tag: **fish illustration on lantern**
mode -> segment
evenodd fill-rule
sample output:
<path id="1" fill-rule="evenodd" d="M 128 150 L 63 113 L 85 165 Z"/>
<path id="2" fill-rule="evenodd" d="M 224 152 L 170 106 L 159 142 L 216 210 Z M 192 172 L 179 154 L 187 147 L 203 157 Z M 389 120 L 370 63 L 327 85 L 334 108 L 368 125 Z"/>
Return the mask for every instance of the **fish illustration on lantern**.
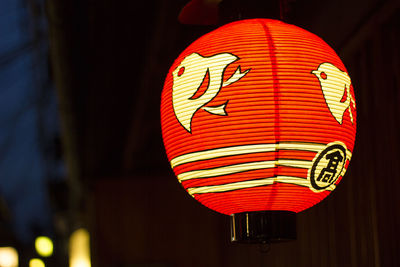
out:
<path id="1" fill-rule="evenodd" d="M 348 74 L 338 68 L 334 65 L 326 62 L 321 64 L 317 69 L 310 72 L 318 78 L 320 83 L 324 98 L 329 109 L 331 113 L 338 123 L 342 125 L 344 113 L 348 108 L 351 122 L 353 123 L 353 115 L 350 106 L 351 103 L 355 110 L 355 101 L 352 96 L 350 92 L 351 80 Z"/>
<path id="2" fill-rule="evenodd" d="M 177 119 L 186 130 L 191 134 L 191 124 L 193 116 L 198 110 L 202 109 L 214 115 L 227 115 L 226 110 L 225 111 L 227 102 L 218 106 L 205 106 L 217 96 L 222 88 L 238 81 L 248 73 L 250 69 L 242 72 L 239 65 L 232 76 L 223 82 L 225 69 L 232 63 L 240 58 L 230 53 L 221 53 L 206 57 L 203 56 L 198 53 L 192 53 L 184 58 L 178 67 L 172 72 L 173 78 L 172 99 L 173 109 Z M 207 87 L 201 96 L 193 98 L 207 78 L 208 77 Z"/>

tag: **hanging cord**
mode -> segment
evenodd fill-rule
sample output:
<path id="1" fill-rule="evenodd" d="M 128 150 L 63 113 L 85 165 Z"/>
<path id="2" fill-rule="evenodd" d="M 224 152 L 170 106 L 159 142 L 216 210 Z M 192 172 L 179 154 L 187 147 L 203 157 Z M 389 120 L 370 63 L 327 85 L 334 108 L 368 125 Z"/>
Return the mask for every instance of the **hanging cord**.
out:
<path id="1" fill-rule="evenodd" d="M 235 4 L 237 17 L 237 20 L 241 20 L 242 18 L 242 14 L 241 9 L 242 11 L 241 5 L 241 1 L 239 0 L 237 0 Z"/>
<path id="2" fill-rule="evenodd" d="M 287 9 L 287 0 L 279 0 L 280 14 L 280 20 L 283 21 L 286 19 Z"/>

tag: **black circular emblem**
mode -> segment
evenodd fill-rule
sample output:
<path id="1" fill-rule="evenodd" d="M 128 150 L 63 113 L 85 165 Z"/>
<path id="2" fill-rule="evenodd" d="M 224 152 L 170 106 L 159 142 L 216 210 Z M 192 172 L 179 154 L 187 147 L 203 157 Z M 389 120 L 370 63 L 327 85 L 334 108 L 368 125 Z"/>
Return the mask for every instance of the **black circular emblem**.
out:
<path id="1" fill-rule="evenodd" d="M 314 159 L 310 174 L 310 179 L 311 185 L 314 189 L 319 190 L 323 190 L 327 188 L 336 182 L 342 172 L 345 165 L 346 159 L 346 149 L 342 144 L 334 143 L 329 145 L 317 155 Z"/>

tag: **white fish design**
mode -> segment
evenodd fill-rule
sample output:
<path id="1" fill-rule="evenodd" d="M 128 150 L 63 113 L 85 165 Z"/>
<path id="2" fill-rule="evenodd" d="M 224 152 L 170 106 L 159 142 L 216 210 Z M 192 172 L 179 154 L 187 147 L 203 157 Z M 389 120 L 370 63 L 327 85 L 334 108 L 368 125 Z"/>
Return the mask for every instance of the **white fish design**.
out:
<path id="1" fill-rule="evenodd" d="M 197 53 L 192 53 L 183 59 L 179 66 L 172 72 L 173 76 L 173 85 L 172 96 L 173 108 L 176 116 L 181 125 L 191 134 L 191 122 L 194 115 L 200 108 L 214 115 L 226 115 L 226 103 L 218 106 L 205 106 L 217 96 L 223 86 L 227 86 L 239 80 L 251 70 L 249 69 L 241 73 L 240 65 L 230 78 L 224 82 L 223 79 L 224 71 L 228 65 L 239 59 L 238 57 L 230 53 L 221 53 L 208 57 L 204 57 Z M 193 97 L 199 89 L 206 79 L 208 74 L 208 83 L 205 92 L 200 96 L 194 99 Z"/>
<path id="2" fill-rule="evenodd" d="M 338 123 L 342 124 L 344 112 L 348 109 L 351 121 L 353 124 L 353 115 L 350 106 L 350 102 L 355 109 L 355 101 L 352 96 L 350 92 L 351 81 L 349 76 L 346 72 L 342 71 L 331 63 L 323 63 L 319 65 L 317 70 L 311 71 L 319 80 L 324 97 L 327 105 L 331 113 Z M 343 102 L 343 97 L 345 99 Z"/>

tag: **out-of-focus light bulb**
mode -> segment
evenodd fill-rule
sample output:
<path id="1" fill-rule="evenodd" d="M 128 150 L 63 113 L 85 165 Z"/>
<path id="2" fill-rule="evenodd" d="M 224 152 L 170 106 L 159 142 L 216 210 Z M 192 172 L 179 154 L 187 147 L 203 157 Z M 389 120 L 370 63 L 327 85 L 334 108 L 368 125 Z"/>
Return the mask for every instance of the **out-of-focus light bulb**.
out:
<path id="1" fill-rule="evenodd" d="M 71 260 L 70 265 L 72 267 L 90 267 L 91 265 L 90 260 L 84 259 L 76 259 L 72 261 Z"/>
<path id="2" fill-rule="evenodd" d="M 18 267 L 18 254 L 15 248 L 11 247 L 0 247 L 0 267 Z"/>
<path id="3" fill-rule="evenodd" d="M 53 253 L 53 244 L 52 240 L 48 237 L 44 236 L 40 236 L 36 238 L 35 243 L 35 248 L 38 254 L 43 257 L 50 257 Z"/>
<path id="4" fill-rule="evenodd" d="M 36 258 L 34 258 L 30 260 L 29 263 L 29 267 L 45 267 L 45 266 L 44 262 L 40 259 Z"/>
<path id="5" fill-rule="evenodd" d="M 69 243 L 69 247 L 70 267 L 91 267 L 90 252 L 90 239 L 89 232 L 86 230 L 81 228 L 72 233 Z"/>

